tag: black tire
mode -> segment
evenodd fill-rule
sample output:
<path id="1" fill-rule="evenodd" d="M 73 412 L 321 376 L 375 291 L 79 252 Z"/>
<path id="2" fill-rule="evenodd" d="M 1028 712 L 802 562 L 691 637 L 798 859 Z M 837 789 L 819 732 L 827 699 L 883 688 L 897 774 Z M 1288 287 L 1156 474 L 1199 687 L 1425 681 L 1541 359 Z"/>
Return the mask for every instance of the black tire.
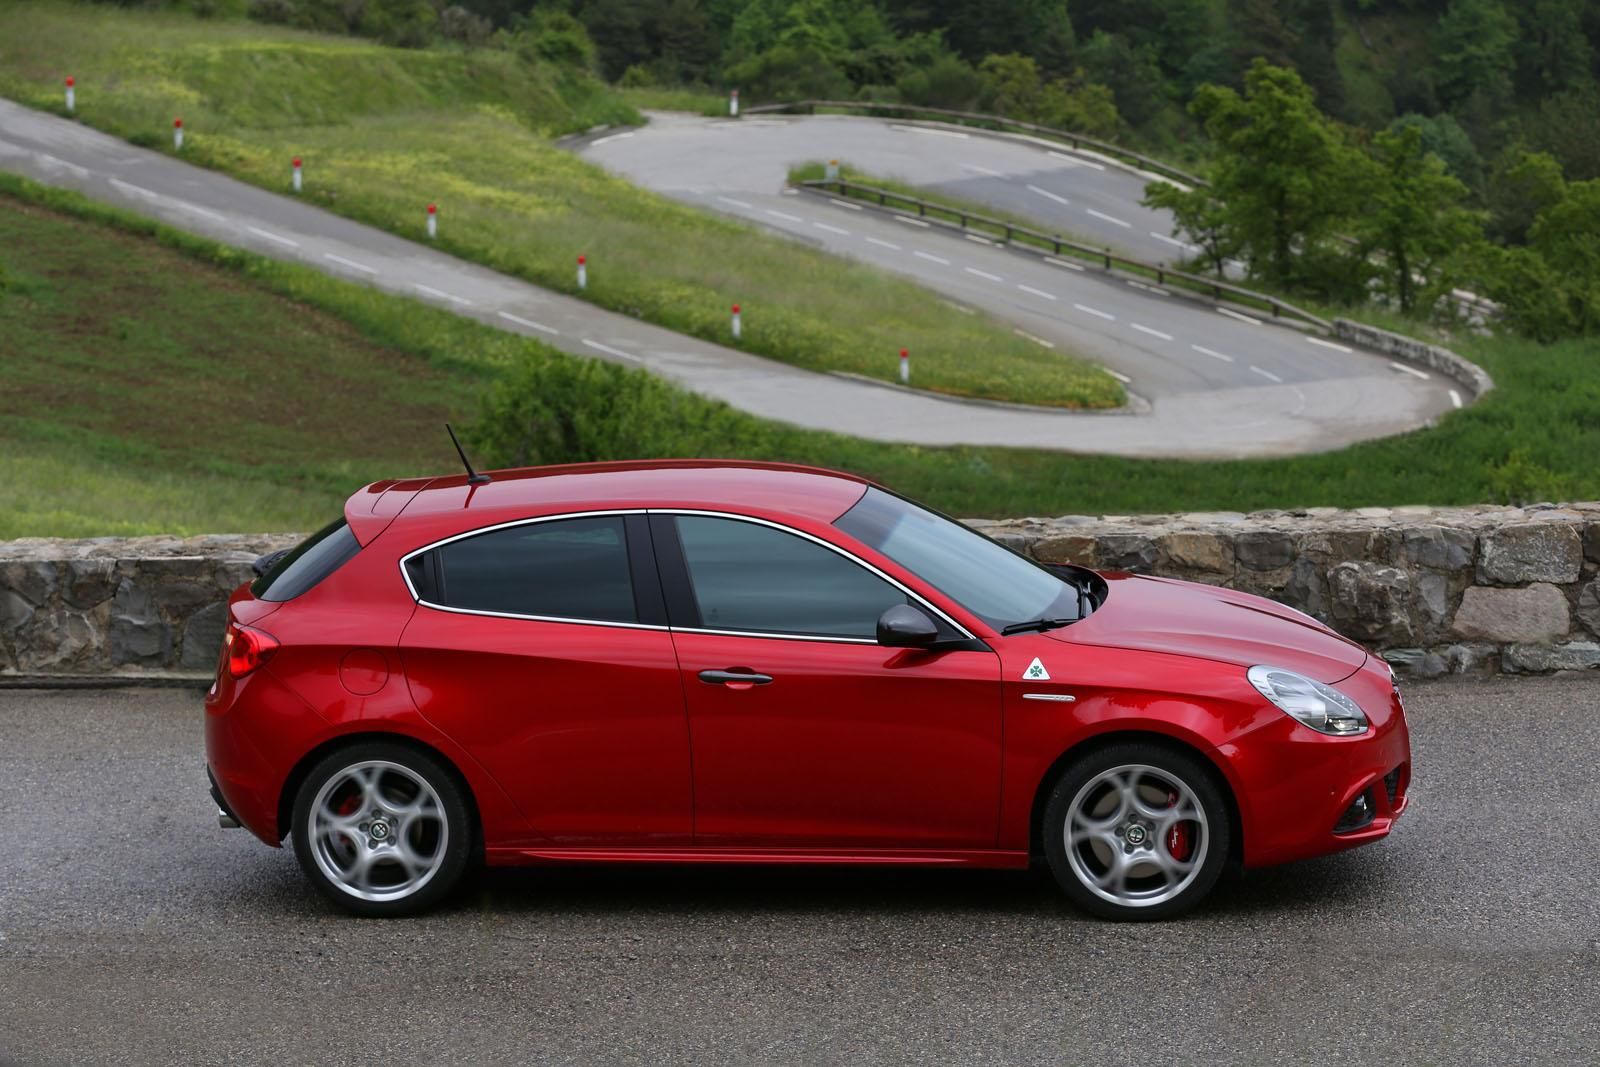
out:
<path id="1" fill-rule="evenodd" d="M 1042 818 L 1043 850 L 1052 873 L 1067 897 L 1080 909 L 1103 918 L 1124 921 L 1148 921 L 1170 918 L 1190 910 L 1211 892 L 1227 861 L 1231 844 L 1230 805 L 1216 774 L 1201 758 L 1162 743 L 1123 742 L 1092 751 L 1069 765 L 1052 785 Z M 1084 837 L 1068 852 L 1067 823 L 1075 804 L 1086 810 L 1077 825 Z M 1141 872 L 1116 883 L 1120 862 L 1131 872 Z M 1137 808 L 1125 798 L 1130 787 L 1142 802 Z M 1152 807 L 1162 814 L 1158 819 L 1144 816 Z M 1095 887 L 1096 875 L 1112 883 Z M 1197 818 L 1178 818 L 1193 810 Z"/>
<path id="2" fill-rule="evenodd" d="M 475 830 L 470 808 L 455 775 L 436 758 L 396 741 L 359 741 L 330 753 L 312 767 L 295 794 L 290 832 L 295 854 L 306 876 L 324 897 L 354 914 L 373 917 L 394 917 L 424 912 L 456 888 L 472 856 Z M 318 832 L 335 820 L 343 827 L 335 831 Z M 321 816 L 313 811 L 326 787 Z M 335 876 L 341 869 L 349 872 L 347 881 Z"/>

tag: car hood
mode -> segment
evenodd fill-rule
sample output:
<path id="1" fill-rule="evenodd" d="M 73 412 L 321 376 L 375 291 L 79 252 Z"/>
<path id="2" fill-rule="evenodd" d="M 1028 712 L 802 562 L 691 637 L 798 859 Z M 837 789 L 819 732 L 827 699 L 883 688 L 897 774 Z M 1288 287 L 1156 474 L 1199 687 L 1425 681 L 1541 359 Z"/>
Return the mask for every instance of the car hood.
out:
<path id="1" fill-rule="evenodd" d="M 1285 667 L 1329 684 L 1345 679 L 1365 664 L 1366 650 L 1296 610 L 1256 595 L 1189 582 L 1135 575 L 1103 575 L 1110 590 L 1103 605 L 1087 618 L 1066 628 L 1048 631 L 1047 636 L 1066 643 L 1117 647 L 1188 656 L 1247 666 L 1262 664 Z"/>

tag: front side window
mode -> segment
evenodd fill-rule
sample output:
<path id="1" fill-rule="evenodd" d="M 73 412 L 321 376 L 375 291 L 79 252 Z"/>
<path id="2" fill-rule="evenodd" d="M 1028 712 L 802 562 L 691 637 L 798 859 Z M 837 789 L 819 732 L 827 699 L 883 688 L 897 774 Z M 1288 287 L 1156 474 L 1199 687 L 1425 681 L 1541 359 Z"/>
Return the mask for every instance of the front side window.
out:
<path id="1" fill-rule="evenodd" d="M 844 556 L 805 538 L 760 524 L 722 518 L 678 516 L 677 528 L 703 628 L 715 630 L 875 639 L 877 620 L 890 606 L 907 603 L 907 594 Z"/>
<path id="2" fill-rule="evenodd" d="M 431 550 L 435 560 L 415 556 L 407 565 L 414 578 L 431 568 L 424 598 L 443 607 L 515 615 L 629 623 L 638 621 L 622 516 L 596 516 L 512 526 L 457 540 Z"/>

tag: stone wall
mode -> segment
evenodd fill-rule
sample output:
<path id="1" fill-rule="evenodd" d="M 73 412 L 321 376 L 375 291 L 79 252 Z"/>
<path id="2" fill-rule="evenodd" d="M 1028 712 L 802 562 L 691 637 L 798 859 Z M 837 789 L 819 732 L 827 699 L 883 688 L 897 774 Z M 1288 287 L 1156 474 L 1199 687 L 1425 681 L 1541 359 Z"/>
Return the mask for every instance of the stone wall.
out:
<path id="1" fill-rule="evenodd" d="M 1409 675 L 1600 668 L 1600 502 L 1557 506 L 1282 511 L 973 521 L 973 525 L 1041 561 L 1173 576 L 1259 593 L 1301 609 L 1377 651 Z M 65 540 L 35 539 L 0 543 L 0 675 L 210 672 L 216 662 L 228 592 L 249 575 L 255 557 L 294 544 L 297 535 Z"/>
<path id="2" fill-rule="evenodd" d="M 1334 336 L 1351 341 L 1359 345 L 1433 370 L 1457 382 L 1469 390 L 1472 397 L 1480 397 L 1494 388 L 1493 380 L 1482 368 L 1447 349 L 1369 325 L 1338 317 L 1331 323 Z"/>

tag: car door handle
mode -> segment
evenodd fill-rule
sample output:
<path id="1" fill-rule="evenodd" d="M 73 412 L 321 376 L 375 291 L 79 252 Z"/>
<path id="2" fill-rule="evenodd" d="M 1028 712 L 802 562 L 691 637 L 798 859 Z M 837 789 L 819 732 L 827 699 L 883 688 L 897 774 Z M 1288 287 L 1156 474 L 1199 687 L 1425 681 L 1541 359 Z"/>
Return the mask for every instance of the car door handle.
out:
<path id="1" fill-rule="evenodd" d="M 741 685 L 765 685 L 774 681 L 770 675 L 741 670 L 715 670 L 709 669 L 700 671 L 698 676 L 701 681 L 710 684 Z"/>

